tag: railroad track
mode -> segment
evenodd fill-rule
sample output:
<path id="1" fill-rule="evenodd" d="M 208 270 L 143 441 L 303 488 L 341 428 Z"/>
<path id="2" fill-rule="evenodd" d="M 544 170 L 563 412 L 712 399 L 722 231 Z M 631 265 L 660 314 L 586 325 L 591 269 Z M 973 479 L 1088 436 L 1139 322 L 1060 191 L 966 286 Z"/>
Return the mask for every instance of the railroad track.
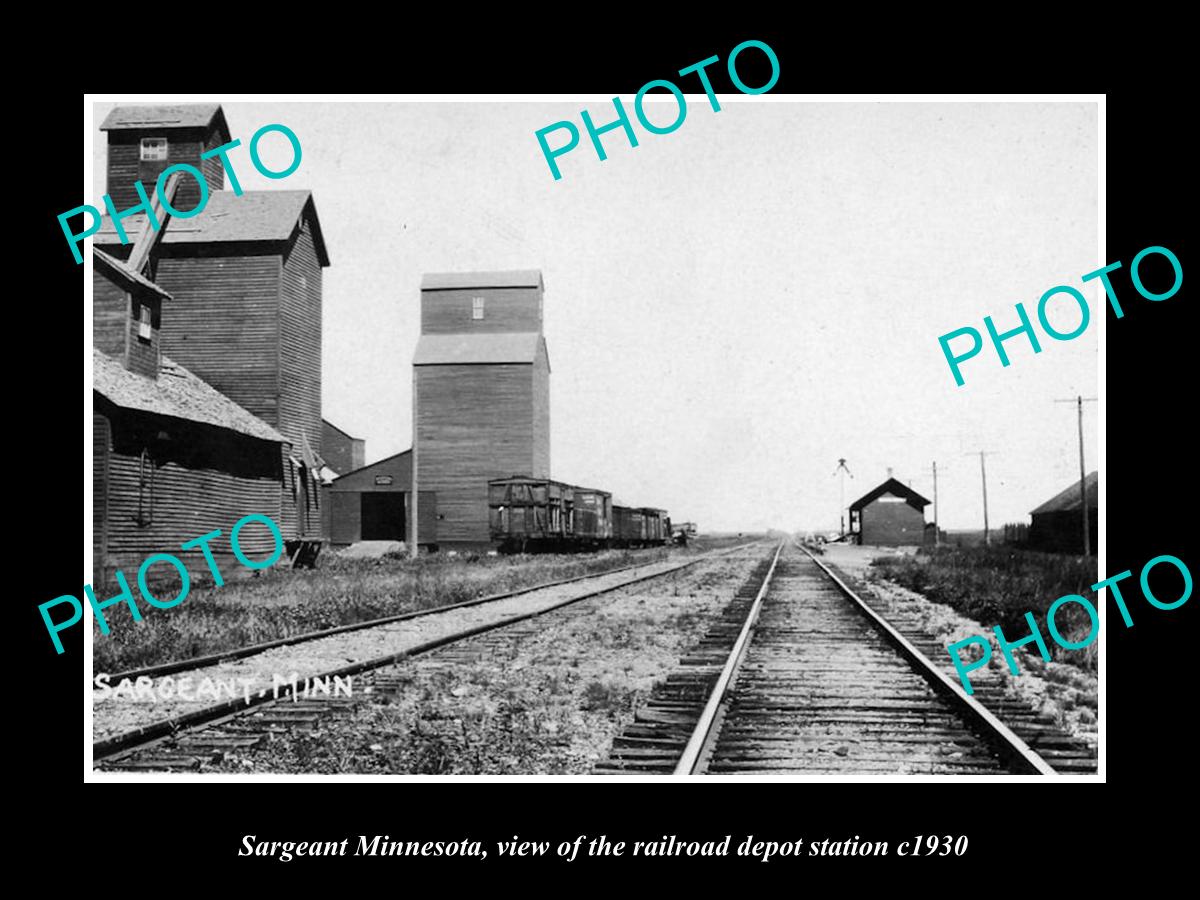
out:
<path id="1" fill-rule="evenodd" d="M 608 758 L 593 770 L 598 774 L 658 773 L 679 775 L 784 772 L 815 774 L 1056 774 L 1053 761 L 1066 773 L 1081 770 L 1080 748 L 1048 722 L 1021 722 L 1021 735 L 969 695 L 908 638 L 880 616 L 815 557 L 799 546 L 781 544 L 774 561 L 754 572 L 695 651 L 689 654 L 614 742 Z M 1025 738 L 1032 736 L 1042 752 L 1035 752 Z"/>
<path id="2" fill-rule="evenodd" d="M 348 710 L 356 701 L 346 697 L 308 691 L 311 684 L 365 674 L 355 687 L 365 686 L 364 694 L 395 689 L 395 676 L 377 671 L 395 664 L 482 635 L 504 641 L 515 639 L 535 628 L 534 619 L 564 607 L 649 580 L 665 577 L 702 562 L 752 547 L 754 541 L 697 556 L 679 563 L 643 563 L 453 605 L 300 636 L 306 641 L 381 626 L 389 629 L 399 623 L 456 609 L 499 601 L 545 588 L 585 581 L 607 579 L 600 587 L 572 592 L 568 598 L 521 613 L 448 633 L 393 653 L 353 660 L 349 664 L 311 674 L 278 687 L 202 707 L 177 716 L 168 717 L 93 742 L 93 767 L 105 770 L 193 770 L 225 750 L 249 748 L 263 743 L 273 732 L 313 728 L 325 717 Z M 182 671 L 175 663 L 156 669 L 140 671 L 142 676 L 165 675 Z M 268 649 L 300 642 L 291 639 L 257 646 Z M 652 570 L 613 580 L 612 576 L 636 569 Z M 224 654 L 219 661 L 248 655 L 239 651 L 237 655 Z"/>

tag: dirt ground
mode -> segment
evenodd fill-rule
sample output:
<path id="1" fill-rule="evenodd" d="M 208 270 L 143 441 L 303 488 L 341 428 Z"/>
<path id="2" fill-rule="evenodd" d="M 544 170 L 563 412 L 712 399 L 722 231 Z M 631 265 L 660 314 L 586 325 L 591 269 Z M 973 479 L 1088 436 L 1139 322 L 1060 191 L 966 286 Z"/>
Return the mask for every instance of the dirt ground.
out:
<path id="1" fill-rule="evenodd" d="M 1068 732 L 1093 746 L 1097 744 L 1098 685 L 1097 678 L 1072 665 L 1043 661 L 1036 652 L 1015 651 L 1021 675 L 1012 676 L 993 638 L 993 655 L 987 666 L 972 673 L 972 682 L 977 683 L 984 678 L 1002 680 L 1006 690 L 1023 698 L 1037 710 L 1052 715 Z M 871 560 L 881 556 L 913 553 L 917 548 L 889 548 L 831 544 L 826 546 L 824 560 L 867 584 L 869 590 L 906 613 L 915 615 L 930 634 L 944 646 L 972 635 L 992 636 L 992 623 L 979 623 L 963 616 L 948 606 L 930 601 L 923 596 L 878 576 L 871 568 Z M 957 682 L 958 676 L 947 651 L 943 658 L 934 660 Z"/>
<path id="2" fill-rule="evenodd" d="M 216 768 L 236 772 L 584 774 L 601 758 L 655 683 L 677 666 L 680 655 L 697 642 L 768 549 L 760 546 L 591 600 L 536 620 L 537 626 L 510 639 L 484 636 L 396 667 L 399 689 L 381 699 L 356 705 L 348 716 L 337 718 L 313 732 L 277 735 L 265 746 L 242 756 L 230 755 Z"/>

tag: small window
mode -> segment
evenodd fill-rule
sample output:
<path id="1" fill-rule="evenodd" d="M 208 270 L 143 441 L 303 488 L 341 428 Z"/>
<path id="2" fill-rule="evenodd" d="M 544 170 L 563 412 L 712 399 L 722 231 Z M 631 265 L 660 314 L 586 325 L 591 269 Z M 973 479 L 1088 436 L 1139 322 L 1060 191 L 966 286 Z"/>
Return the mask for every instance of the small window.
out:
<path id="1" fill-rule="evenodd" d="M 475 320 L 480 320 L 484 319 L 485 297 L 472 297 L 473 302 L 472 317 Z"/>
<path id="2" fill-rule="evenodd" d="M 138 336 L 140 340 L 149 342 L 152 337 L 152 332 L 151 309 L 147 304 L 140 307 L 140 315 L 138 327 Z"/>
<path id="3" fill-rule="evenodd" d="M 144 138 L 141 140 L 140 153 L 140 157 L 141 161 L 167 161 L 168 142 L 166 138 Z"/>

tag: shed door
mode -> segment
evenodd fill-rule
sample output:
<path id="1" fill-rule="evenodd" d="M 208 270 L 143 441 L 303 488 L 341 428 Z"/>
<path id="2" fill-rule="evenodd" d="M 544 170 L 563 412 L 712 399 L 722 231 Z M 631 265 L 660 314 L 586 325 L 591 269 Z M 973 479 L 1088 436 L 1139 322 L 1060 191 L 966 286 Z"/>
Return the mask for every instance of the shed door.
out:
<path id="1" fill-rule="evenodd" d="M 361 496 L 362 501 L 361 514 L 361 540 L 381 540 L 406 541 L 406 528 L 404 502 L 404 493 L 396 491 L 391 492 L 364 492 Z"/>

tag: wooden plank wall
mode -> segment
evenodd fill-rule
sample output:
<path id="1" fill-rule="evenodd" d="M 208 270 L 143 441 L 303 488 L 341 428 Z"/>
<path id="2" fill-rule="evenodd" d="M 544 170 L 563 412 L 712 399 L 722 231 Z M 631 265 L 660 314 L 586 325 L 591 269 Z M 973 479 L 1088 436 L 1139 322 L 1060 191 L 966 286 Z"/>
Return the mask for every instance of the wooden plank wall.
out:
<path id="1" fill-rule="evenodd" d="M 124 363 L 125 359 L 130 300 L 128 293 L 103 274 L 102 266 L 98 264 L 94 266 L 93 287 L 93 346 Z"/>
<path id="2" fill-rule="evenodd" d="M 291 245 L 282 265 L 279 300 L 279 430 L 299 449 L 303 433 L 314 452 L 320 455 L 322 451 L 321 386 L 322 271 L 317 259 L 309 218 L 305 216 L 299 233 Z M 324 530 L 321 515 L 301 517 L 305 537 L 321 537 Z M 319 505 L 325 498 L 313 498 Z M 310 485 L 310 492 L 321 488 Z"/>
<path id="3" fill-rule="evenodd" d="M 148 196 L 153 196 L 157 177 L 167 166 L 182 162 L 194 166 L 203 174 L 210 193 L 223 187 L 224 171 L 217 157 L 201 161 L 201 153 L 219 145 L 218 130 L 212 129 L 206 137 L 201 129 L 159 129 L 107 132 L 107 192 L 119 212 L 141 203 L 133 183 L 140 180 Z M 200 189 L 194 177 L 187 175 L 182 178 L 173 206 L 182 211 L 192 210 L 200 201 Z M 166 161 L 140 161 L 140 142 L 143 137 L 166 137 L 168 141 L 168 157 Z"/>
<path id="4" fill-rule="evenodd" d="M 489 543 L 487 485 L 490 479 L 516 475 L 529 475 L 533 465 L 533 367 L 525 364 L 439 365 L 414 367 L 415 390 L 418 401 L 414 433 L 418 456 L 419 490 L 436 492 L 439 518 L 437 526 L 439 544 L 456 542 Z"/>
<path id="5" fill-rule="evenodd" d="M 532 434 L 532 468 L 530 474 L 538 478 L 549 478 L 551 469 L 550 456 L 550 397 L 549 392 L 550 372 L 548 359 L 543 341 L 539 340 L 538 354 L 532 369 L 532 393 L 533 411 Z"/>
<path id="6" fill-rule="evenodd" d="M 276 463 L 277 445 L 230 432 L 169 418 L 116 409 L 97 399 L 111 426 L 111 451 L 107 471 L 105 521 L 107 574 L 120 567 L 132 582 L 144 557 L 160 551 L 183 557 L 194 577 L 208 571 L 198 551 L 180 551 L 180 544 L 217 528 L 223 532 L 212 544 L 215 554 L 229 567 L 243 568 L 233 559 L 229 536 L 232 526 L 246 514 L 260 513 L 280 522 L 280 477 Z M 268 557 L 274 544 L 266 527 L 249 525 L 238 537 L 244 552 L 254 560 Z M 142 486 L 142 448 L 149 448 L 153 462 L 151 484 Z M 168 440 L 159 440 L 159 433 L 166 431 Z M 139 500 L 144 520 L 139 524 Z"/>
<path id="7" fill-rule="evenodd" d="M 130 371 L 154 378 L 158 377 L 159 363 L 159 353 L 162 299 L 148 291 L 141 290 L 135 292 L 128 321 L 128 352 L 126 366 Z M 143 303 L 149 305 L 151 312 L 151 337 L 148 341 L 140 337 L 139 325 Z"/>
<path id="8" fill-rule="evenodd" d="M 104 584 L 105 561 L 107 557 L 107 538 L 110 432 L 109 420 L 102 414 L 94 411 L 93 419 L 93 584 Z"/>
<path id="9" fill-rule="evenodd" d="M 268 423 L 280 429 L 278 348 L 280 257 L 276 255 L 222 255 L 219 247 L 205 248 L 205 255 L 178 254 L 168 245 L 169 254 L 160 255 L 157 266 L 157 282 L 174 297 L 165 313 L 161 335 L 162 352 Z"/>
<path id="10" fill-rule="evenodd" d="M 458 290 L 422 290 L 422 334 L 477 332 L 538 332 L 542 331 L 541 292 L 538 288 L 477 288 Z M 472 320 L 473 298 L 478 296 L 485 298 L 485 311 L 483 320 Z"/>

